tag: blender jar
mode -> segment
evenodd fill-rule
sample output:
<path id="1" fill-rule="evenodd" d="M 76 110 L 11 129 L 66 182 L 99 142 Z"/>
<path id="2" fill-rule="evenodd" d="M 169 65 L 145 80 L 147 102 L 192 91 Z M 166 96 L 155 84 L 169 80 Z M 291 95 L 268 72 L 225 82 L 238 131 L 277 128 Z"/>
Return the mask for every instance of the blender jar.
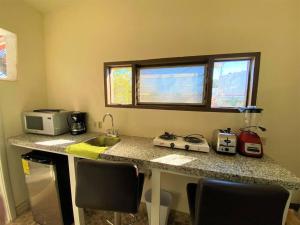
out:
<path id="1" fill-rule="evenodd" d="M 247 107 L 239 108 L 239 110 L 243 115 L 244 123 L 244 127 L 241 129 L 245 131 L 257 132 L 257 130 L 261 121 L 261 113 L 263 110 L 262 108 L 258 108 L 255 106 L 249 106 Z"/>

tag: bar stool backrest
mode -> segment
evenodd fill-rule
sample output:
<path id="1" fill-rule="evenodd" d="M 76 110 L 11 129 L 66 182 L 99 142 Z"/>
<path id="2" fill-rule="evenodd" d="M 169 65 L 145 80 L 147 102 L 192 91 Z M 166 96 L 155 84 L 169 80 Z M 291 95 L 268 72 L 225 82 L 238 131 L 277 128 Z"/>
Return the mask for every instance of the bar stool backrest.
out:
<path id="1" fill-rule="evenodd" d="M 187 188 L 189 203 L 193 225 L 282 225 L 283 214 L 289 197 L 289 192 L 280 186 L 274 185 L 268 185 L 246 184 L 208 179 L 201 179 L 198 184 L 188 184 Z"/>
<path id="2" fill-rule="evenodd" d="M 77 168 L 76 205 L 81 208 L 86 208 L 118 212 L 131 213 L 137 213 L 140 202 L 142 192 L 144 177 L 143 175 L 138 173 L 138 169 L 134 164 L 122 162 L 96 161 L 83 159 L 78 161 Z"/>

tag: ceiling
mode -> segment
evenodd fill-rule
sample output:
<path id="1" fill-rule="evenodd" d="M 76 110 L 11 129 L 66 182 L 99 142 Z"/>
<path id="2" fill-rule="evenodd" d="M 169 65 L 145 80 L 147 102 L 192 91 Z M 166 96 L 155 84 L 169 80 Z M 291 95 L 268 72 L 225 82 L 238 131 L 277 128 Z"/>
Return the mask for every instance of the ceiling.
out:
<path id="1" fill-rule="evenodd" d="M 73 3 L 79 0 L 24 0 L 24 1 L 38 10 L 43 13 L 47 13 Z"/>

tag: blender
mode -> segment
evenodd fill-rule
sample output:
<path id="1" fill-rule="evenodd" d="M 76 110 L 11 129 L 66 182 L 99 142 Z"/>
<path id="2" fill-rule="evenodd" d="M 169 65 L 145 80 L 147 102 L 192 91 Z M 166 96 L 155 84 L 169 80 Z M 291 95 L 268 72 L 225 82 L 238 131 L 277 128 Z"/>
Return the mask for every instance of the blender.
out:
<path id="1" fill-rule="evenodd" d="M 257 134 L 259 130 L 263 132 L 266 131 L 266 128 L 259 126 L 260 121 L 261 117 L 261 113 L 263 110 L 262 108 L 258 108 L 255 106 L 249 106 L 247 107 L 239 108 L 239 111 L 243 114 L 244 122 L 244 127 L 240 129 L 240 132 L 238 136 L 237 144 L 238 152 L 243 155 L 251 157 L 261 158 L 263 155 L 263 148 L 261 139 L 258 134 Z"/>

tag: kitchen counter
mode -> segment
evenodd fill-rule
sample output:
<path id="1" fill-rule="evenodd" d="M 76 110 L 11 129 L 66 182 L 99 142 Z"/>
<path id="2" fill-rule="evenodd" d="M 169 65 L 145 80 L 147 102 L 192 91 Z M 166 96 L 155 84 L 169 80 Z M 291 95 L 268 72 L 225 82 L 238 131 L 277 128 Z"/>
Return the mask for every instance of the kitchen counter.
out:
<path id="1" fill-rule="evenodd" d="M 34 134 L 25 134 L 9 138 L 8 141 L 11 145 L 20 147 L 25 148 L 50 152 L 68 155 L 65 151 L 65 148 L 70 145 L 86 141 L 95 137 L 99 136 L 99 133 L 84 133 L 86 134 L 76 135 L 66 134 L 55 136 L 40 135 Z"/>
<path id="2" fill-rule="evenodd" d="M 180 150 L 175 150 L 162 147 L 152 146 L 152 138 L 147 138 L 127 136 L 121 136 L 121 141 L 100 155 L 102 159 L 118 161 L 126 161 L 135 163 L 141 168 L 146 170 L 154 169 L 158 169 L 162 171 L 190 176 L 201 177 L 207 177 L 249 183 L 278 184 L 290 190 L 296 190 L 300 188 L 300 179 L 266 155 L 260 159 L 246 157 L 239 155 L 231 156 L 221 155 L 216 153 L 212 150 L 208 153 L 203 153 Z M 57 136 L 47 136 L 30 134 L 26 134 L 10 138 L 8 140 L 11 145 L 55 153 L 68 155 L 64 150 L 68 145 L 81 142 L 86 141 L 99 135 L 98 133 L 89 133 L 75 136 L 68 134 Z M 177 162 L 174 158 L 182 157 Z"/>

